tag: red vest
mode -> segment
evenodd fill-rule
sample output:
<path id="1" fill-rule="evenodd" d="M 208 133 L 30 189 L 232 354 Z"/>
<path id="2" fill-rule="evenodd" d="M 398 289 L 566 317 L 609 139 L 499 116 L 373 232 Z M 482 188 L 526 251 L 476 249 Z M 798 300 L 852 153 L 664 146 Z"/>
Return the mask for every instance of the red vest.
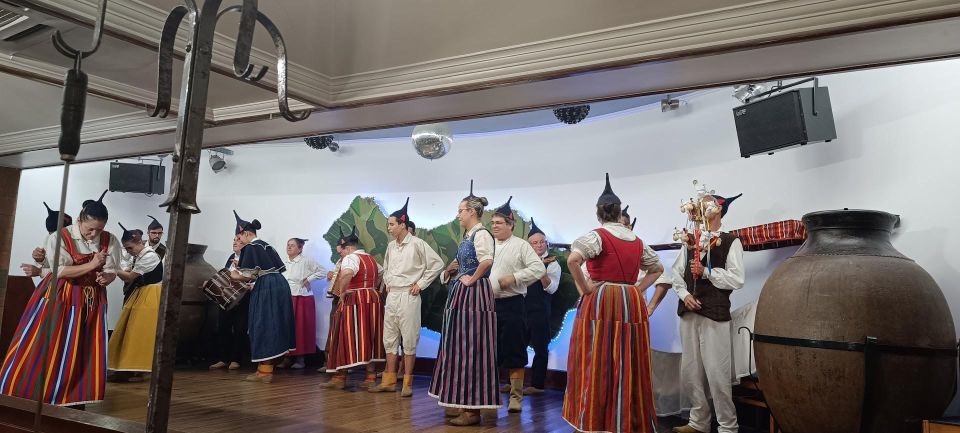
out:
<path id="1" fill-rule="evenodd" d="M 587 260 L 587 269 L 593 281 L 602 281 L 614 283 L 635 284 L 639 274 L 644 249 L 643 242 L 638 238 L 633 241 L 624 241 L 610 234 L 606 229 L 599 228 L 594 231 L 600 236 L 602 243 L 602 250 L 598 256 Z"/>
<path id="2" fill-rule="evenodd" d="M 375 288 L 378 274 L 378 266 L 372 255 L 360 253 L 355 255 L 359 258 L 359 269 L 349 282 L 347 289 L 350 290 L 354 289 Z"/>
<path id="3" fill-rule="evenodd" d="M 95 254 L 80 254 L 77 249 L 71 236 L 70 230 L 65 226 L 61 233 L 63 244 L 71 258 L 74 266 L 82 265 L 90 262 Z M 97 287 L 97 274 L 103 270 L 103 265 L 96 269 L 85 274 L 75 277 L 69 279 L 73 284 L 84 287 Z M 109 248 L 110 235 L 107 231 L 102 231 L 100 235 L 100 250 L 105 251 Z M 52 262 L 52 254 L 50 257 Z"/>

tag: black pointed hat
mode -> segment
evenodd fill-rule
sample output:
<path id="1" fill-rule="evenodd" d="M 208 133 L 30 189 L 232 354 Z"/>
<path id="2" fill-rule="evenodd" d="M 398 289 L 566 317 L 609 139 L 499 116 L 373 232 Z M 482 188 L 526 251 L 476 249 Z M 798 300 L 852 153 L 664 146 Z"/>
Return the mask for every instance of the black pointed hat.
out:
<path id="1" fill-rule="evenodd" d="M 118 222 L 118 224 L 121 228 L 123 230 L 121 238 L 121 242 L 124 243 L 135 239 L 142 236 L 143 232 L 139 229 L 129 230 L 125 228 L 122 224 Z"/>
<path id="2" fill-rule="evenodd" d="M 615 194 L 613 192 L 610 183 L 609 176 L 609 172 L 606 175 L 606 183 L 605 188 L 603 192 L 599 197 L 597 202 L 597 206 L 600 206 L 614 204 L 620 204 L 621 202 L 620 198 Z"/>
<path id="3" fill-rule="evenodd" d="M 260 223 L 256 218 L 251 222 L 246 221 L 240 218 L 235 209 L 233 212 L 236 220 L 235 235 L 237 235 L 244 231 L 248 231 L 254 233 L 262 227 Z"/>
<path id="4" fill-rule="evenodd" d="M 635 226 L 637 219 L 635 216 L 630 224 L 630 228 L 632 231 L 635 227 Z"/>
<path id="5" fill-rule="evenodd" d="M 742 196 L 742 193 L 735 196 L 727 198 L 717 195 L 712 195 L 717 202 L 717 204 L 721 206 L 721 217 L 725 216 L 729 209 L 730 204 L 734 201 Z"/>
<path id="6" fill-rule="evenodd" d="M 44 202 L 43 203 L 46 208 L 48 215 L 45 221 L 46 228 L 48 233 L 52 233 L 56 231 L 58 223 L 57 218 L 59 211 L 53 210 Z M 72 217 L 64 212 L 63 217 L 63 226 L 66 227 L 72 224 Z"/>
<path id="7" fill-rule="evenodd" d="M 511 199 L 512 201 L 512 196 L 510 196 L 505 204 L 495 209 L 494 214 L 499 215 L 511 222 L 515 220 L 512 209 L 510 205 Z"/>
<path id="8" fill-rule="evenodd" d="M 146 229 L 151 230 L 162 229 L 163 227 L 161 223 L 154 217 L 149 215 L 146 215 L 152 220 Z"/>
<path id="9" fill-rule="evenodd" d="M 531 219 L 531 226 L 527 236 L 528 239 L 534 235 L 539 234 L 546 236 L 545 235 L 545 234 L 535 223 L 532 217 Z"/>
<path id="10" fill-rule="evenodd" d="M 108 211 L 102 201 L 108 190 L 105 190 L 97 200 L 87 200 L 83 202 L 82 207 L 86 214 L 95 218 L 104 220 L 108 219 Z"/>
<path id="11" fill-rule="evenodd" d="M 342 228 L 338 228 L 340 232 L 340 238 L 338 242 L 339 245 L 359 245 L 359 235 L 358 237 L 356 226 L 354 225 L 349 235 L 344 235 Z"/>
<path id="12" fill-rule="evenodd" d="M 474 182 L 472 178 L 470 181 L 470 190 L 469 194 L 466 198 L 476 198 L 478 197 L 474 195 L 473 188 L 473 186 Z"/>
<path id="13" fill-rule="evenodd" d="M 404 205 L 401 209 L 394 212 L 389 215 L 390 217 L 394 217 L 397 221 L 405 224 L 409 224 L 408 206 L 409 202 L 409 198 L 408 196 Z"/>
<path id="14" fill-rule="evenodd" d="M 630 205 L 626 205 L 628 206 L 623 207 L 621 211 L 621 216 L 629 217 L 628 209 Z"/>

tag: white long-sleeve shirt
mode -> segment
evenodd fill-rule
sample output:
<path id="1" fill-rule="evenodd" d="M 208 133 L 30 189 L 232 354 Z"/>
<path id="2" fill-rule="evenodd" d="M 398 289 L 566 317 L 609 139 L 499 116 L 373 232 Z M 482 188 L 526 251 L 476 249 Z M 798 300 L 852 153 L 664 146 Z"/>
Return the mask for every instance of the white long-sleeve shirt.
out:
<path id="1" fill-rule="evenodd" d="M 309 283 L 326 277 L 326 271 L 323 267 L 310 257 L 306 257 L 301 254 L 291 259 L 287 256 L 283 257 L 284 266 L 286 270 L 282 274 L 287 280 L 290 287 L 292 296 L 313 296 L 312 290 Z M 308 280 L 308 286 L 303 285 L 304 280 Z"/>
<path id="2" fill-rule="evenodd" d="M 742 288 L 745 282 L 745 272 L 743 262 L 743 247 L 741 241 L 737 238 L 731 243 L 724 268 L 714 267 L 708 271 L 704 267 L 704 277 L 719 289 L 728 290 L 734 290 Z M 657 280 L 658 284 L 662 283 L 671 284 L 680 300 L 684 300 L 689 293 L 683 277 L 689 261 L 687 257 L 688 248 L 684 247 L 680 251 L 671 269 L 672 276 L 663 275 Z M 710 237 L 703 236 L 700 257 L 701 261 L 706 255 L 706 243 Z M 712 232 L 712 237 L 718 236 L 720 232 Z"/>
<path id="3" fill-rule="evenodd" d="M 423 240 L 408 233 L 400 242 L 393 240 L 389 243 L 384 258 L 384 283 L 388 289 L 397 288 L 408 288 L 415 284 L 422 290 L 427 288 L 437 277 L 444 268 L 442 260 L 438 254 Z"/>
<path id="4" fill-rule="evenodd" d="M 549 294 L 555 293 L 558 289 L 561 276 L 561 269 L 560 265 L 556 260 L 546 265 L 546 276 L 548 276 L 550 280 L 550 284 L 544 287 L 544 291 Z M 549 251 L 546 251 L 540 256 L 542 260 L 548 256 Z"/>
<path id="5" fill-rule="evenodd" d="M 496 298 L 504 298 L 519 295 L 526 295 L 526 288 L 545 274 L 546 270 L 541 258 L 533 249 L 528 242 L 514 235 L 504 241 L 496 240 L 496 254 L 491 271 L 491 285 Z M 499 278 L 512 275 L 516 282 L 508 287 L 500 286 Z"/>

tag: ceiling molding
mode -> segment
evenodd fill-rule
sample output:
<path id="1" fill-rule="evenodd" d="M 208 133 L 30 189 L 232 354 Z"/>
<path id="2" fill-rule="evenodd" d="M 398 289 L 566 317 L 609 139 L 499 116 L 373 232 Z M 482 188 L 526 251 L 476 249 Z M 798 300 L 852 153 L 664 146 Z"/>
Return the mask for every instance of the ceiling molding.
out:
<path id="1" fill-rule="evenodd" d="M 165 119 L 148 117 L 144 112 L 134 112 L 125 114 L 94 119 L 85 121 L 81 135 L 81 143 L 88 143 L 176 131 L 177 119 L 173 117 Z M 0 134 L 0 155 L 32 151 L 57 147 L 61 129 L 59 125 L 32 129 L 4 134 Z M 170 143 L 172 149 L 173 143 Z"/>
<path id="2" fill-rule="evenodd" d="M 949 0 L 764 0 L 743 5 L 617 27 L 481 52 L 379 70 L 332 77 L 336 106 L 369 103 L 372 99 L 421 93 L 493 82 L 517 82 L 529 77 L 574 70 L 587 70 L 593 67 L 614 64 L 626 65 L 678 56 L 685 52 L 718 49 L 728 46 L 769 43 L 804 35 L 835 32 L 839 29 L 862 29 L 872 23 L 891 22 L 908 22 L 936 16 L 960 15 L 960 3 Z"/>
<path id="3" fill-rule="evenodd" d="M 214 122 L 219 123 L 231 121 L 265 117 L 275 115 L 279 115 L 278 103 L 275 99 L 231 106 L 214 108 L 212 112 Z M 313 108 L 312 106 L 299 101 L 291 100 L 289 102 L 290 109 L 295 112 Z"/>
<path id="4" fill-rule="evenodd" d="M 137 0 L 112 0 L 108 5 L 105 26 L 113 31 L 127 36 L 131 39 L 138 39 L 154 46 L 159 44 L 162 29 L 169 12 Z M 324 104 L 331 100 L 328 90 L 331 87 L 323 75 L 288 59 L 287 71 L 289 95 L 302 94 L 309 95 L 311 100 L 317 100 Z M 98 0 L 73 0 L 66 2 L 59 0 L 32 0 L 46 8 L 57 10 L 70 16 L 81 17 L 91 23 L 97 12 Z M 233 58 L 236 39 L 216 31 L 214 39 L 214 49 L 212 64 L 226 71 L 233 71 Z M 274 52 L 252 47 L 250 55 L 251 63 L 270 66 L 270 71 L 260 82 L 276 88 L 276 56 Z M 179 30 L 174 50 L 181 55 L 185 55 L 183 48 L 189 42 L 189 31 L 185 22 Z"/>
<path id="5" fill-rule="evenodd" d="M 953 0 L 761 0 L 746 4 L 628 25 L 424 62 L 340 76 L 330 76 L 294 62 L 288 64 L 290 94 L 309 103 L 318 103 L 325 107 L 341 107 L 384 102 L 535 80 L 557 78 L 594 69 L 629 65 L 684 56 L 712 50 L 732 49 L 794 40 L 799 37 L 813 37 L 952 16 L 960 16 L 960 4 Z M 113 0 L 108 8 L 107 27 L 132 39 L 157 42 L 167 12 L 137 0 Z M 97 0 L 32 0 L 45 7 L 90 20 L 96 12 Z M 213 64 L 224 70 L 231 71 L 235 38 L 216 33 Z M 253 47 L 251 61 L 258 64 L 275 65 L 274 53 Z M 186 30 L 180 30 L 177 47 L 185 46 L 187 38 Z M 275 74 L 269 74 L 262 80 L 275 87 Z"/>

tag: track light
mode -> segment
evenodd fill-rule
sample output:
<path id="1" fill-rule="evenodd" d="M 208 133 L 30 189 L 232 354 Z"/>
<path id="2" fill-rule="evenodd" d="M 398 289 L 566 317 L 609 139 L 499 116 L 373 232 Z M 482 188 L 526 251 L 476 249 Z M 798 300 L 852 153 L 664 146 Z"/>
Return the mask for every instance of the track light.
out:
<path id="1" fill-rule="evenodd" d="M 742 103 L 746 103 L 748 99 L 752 98 L 753 96 L 761 93 L 765 91 L 766 87 L 762 84 L 749 84 L 747 85 L 738 85 L 734 87 L 734 92 L 733 97 L 737 99 Z"/>
<path id="2" fill-rule="evenodd" d="M 209 159 L 209 163 L 214 173 L 218 173 L 226 168 L 226 162 L 223 157 L 215 153 L 211 152 L 210 158 Z"/>
<path id="3" fill-rule="evenodd" d="M 679 108 L 681 103 L 679 99 L 673 99 L 669 94 L 666 98 L 661 100 L 661 111 L 666 112 L 675 110 Z"/>

